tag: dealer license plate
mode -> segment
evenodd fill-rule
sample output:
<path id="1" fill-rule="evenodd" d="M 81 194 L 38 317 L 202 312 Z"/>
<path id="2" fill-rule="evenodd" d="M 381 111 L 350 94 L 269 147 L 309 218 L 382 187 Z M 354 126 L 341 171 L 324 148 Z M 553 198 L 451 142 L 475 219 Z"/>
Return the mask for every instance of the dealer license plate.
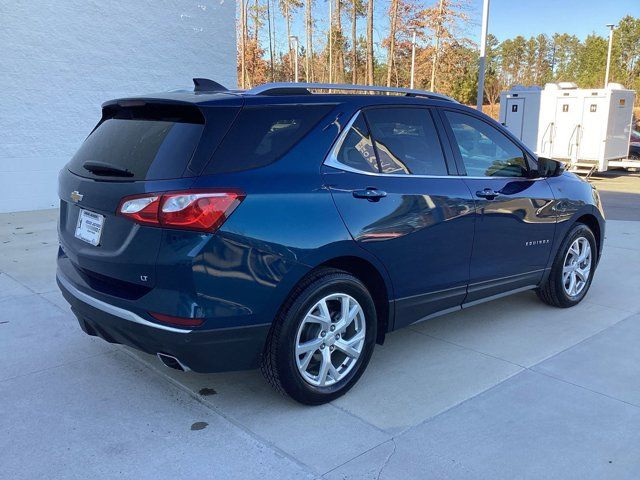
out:
<path id="1" fill-rule="evenodd" d="M 99 245 L 105 218 L 105 216 L 87 210 L 81 209 L 79 214 L 75 232 L 75 237 L 95 246 Z"/>

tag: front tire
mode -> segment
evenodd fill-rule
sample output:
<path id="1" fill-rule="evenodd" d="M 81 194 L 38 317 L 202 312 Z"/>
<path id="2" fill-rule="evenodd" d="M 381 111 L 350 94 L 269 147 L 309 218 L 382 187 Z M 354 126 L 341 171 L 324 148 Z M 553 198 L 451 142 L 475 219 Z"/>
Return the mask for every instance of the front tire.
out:
<path id="1" fill-rule="evenodd" d="M 362 282 L 350 274 L 341 270 L 324 268 L 311 274 L 296 287 L 281 309 L 270 331 L 262 361 L 261 369 L 268 381 L 279 391 L 304 404 L 316 405 L 329 402 L 347 392 L 358 380 L 368 364 L 375 344 L 377 321 L 375 306 L 370 294 Z"/>
<path id="2" fill-rule="evenodd" d="M 576 224 L 570 231 L 558 250 L 548 277 L 537 291 L 539 298 L 544 302 L 550 305 L 562 308 L 567 308 L 578 304 L 585 296 L 590 287 L 595 270 L 597 255 L 597 245 L 592 231 L 585 224 Z"/>

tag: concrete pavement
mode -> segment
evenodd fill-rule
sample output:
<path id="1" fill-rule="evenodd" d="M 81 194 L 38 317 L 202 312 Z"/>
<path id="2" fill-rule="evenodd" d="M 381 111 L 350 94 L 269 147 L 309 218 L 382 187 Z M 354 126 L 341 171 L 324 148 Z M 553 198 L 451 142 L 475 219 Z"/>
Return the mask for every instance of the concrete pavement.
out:
<path id="1" fill-rule="evenodd" d="M 276 394 L 256 371 L 206 375 L 176 372 L 165 368 L 153 357 L 88 337 L 82 332 L 55 286 L 55 210 L 0 215 L 0 465 L 0 476 L 8 478 L 290 478 L 370 479 L 425 478 L 640 478 L 640 288 L 640 221 L 609 220 L 605 251 L 589 295 L 579 307 L 563 310 L 545 306 L 530 292 L 492 302 L 392 333 L 383 347 L 377 347 L 368 370 L 350 393 L 327 406 L 304 407 Z M 640 188 L 632 183 L 631 192 L 622 192 L 636 209 Z"/>

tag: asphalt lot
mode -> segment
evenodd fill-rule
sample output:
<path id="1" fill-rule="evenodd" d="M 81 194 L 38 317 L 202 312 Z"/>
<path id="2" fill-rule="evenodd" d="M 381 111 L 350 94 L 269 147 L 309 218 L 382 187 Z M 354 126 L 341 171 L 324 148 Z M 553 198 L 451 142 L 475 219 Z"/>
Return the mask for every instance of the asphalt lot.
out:
<path id="1" fill-rule="evenodd" d="M 457 478 L 581 478 L 640 478 L 640 185 L 640 176 L 611 174 L 594 181 L 602 191 L 608 218 L 605 252 L 586 301 L 571 309 L 555 309 L 539 302 L 533 293 L 524 293 L 433 320 L 389 335 L 384 346 L 377 347 L 367 372 L 349 394 L 328 405 L 306 408 L 276 394 L 256 371 L 208 375 L 174 372 L 162 366 L 155 358 L 84 335 L 55 286 L 56 210 L 0 215 L 0 477 L 9 479 L 64 478 L 317 478 L 342 479 Z"/>
<path id="2" fill-rule="evenodd" d="M 612 170 L 601 174 L 597 174 L 591 178 L 591 182 L 597 187 L 601 194 L 601 197 L 607 208 L 607 219 L 618 220 L 623 220 L 640 221 L 640 173 L 634 172 L 627 172 L 623 170 Z"/>

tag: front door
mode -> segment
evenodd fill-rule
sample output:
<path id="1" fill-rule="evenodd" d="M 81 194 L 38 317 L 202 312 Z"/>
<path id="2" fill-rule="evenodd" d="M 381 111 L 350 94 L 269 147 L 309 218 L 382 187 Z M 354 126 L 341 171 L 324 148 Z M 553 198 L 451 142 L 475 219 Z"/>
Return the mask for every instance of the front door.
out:
<path id="1" fill-rule="evenodd" d="M 529 178 L 529 167 L 526 155 L 508 136 L 481 118 L 461 112 L 445 111 L 444 116 L 448 122 L 455 152 L 461 167 L 466 173 L 465 182 L 475 199 L 476 211 L 474 242 L 470 268 L 470 282 L 466 304 L 486 297 L 536 285 L 540 280 L 547 265 L 555 231 L 556 216 L 553 210 L 553 194 L 546 180 Z"/>
<path id="2" fill-rule="evenodd" d="M 323 170 L 326 184 L 331 190 L 338 209 L 350 232 L 359 245 L 377 257 L 385 266 L 391 278 L 395 294 L 396 315 L 395 329 L 421 320 L 436 312 L 458 308 L 466 295 L 473 238 L 473 201 L 463 180 L 449 175 L 448 165 L 441 144 L 432 114 L 426 108 L 386 107 L 368 109 L 358 115 L 334 150 Z"/>

